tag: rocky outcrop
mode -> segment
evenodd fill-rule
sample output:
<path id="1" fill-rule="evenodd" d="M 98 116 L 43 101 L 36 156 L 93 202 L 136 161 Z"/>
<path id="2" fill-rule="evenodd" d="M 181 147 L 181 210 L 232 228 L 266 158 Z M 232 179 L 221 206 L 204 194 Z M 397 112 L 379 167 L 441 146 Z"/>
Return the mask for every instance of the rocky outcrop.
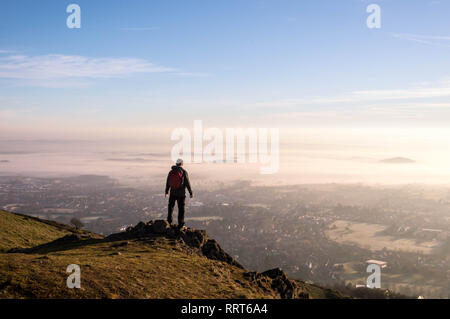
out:
<path id="1" fill-rule="evenodd" d="M 283 272 L 280 268 L 276 268 L 263 272 L 264 273 L 250 272 L 246 273 L 245 275 L 248 279 L 252 281 L 262 288 L 266 290 L 274 290 L 279 293 L 280 297 L 283 299 L 309 299 L 309 294 L 301 289 L 294 280 L 290 280 L 285 272 Z"/>
<path id="2" fill-rule="evenodd" d="M 193 249 L 198 253 L 210 259 L 224 262 L 238 267 L 244 269 L 237 261 L 224 251 L 214 239 L 210 239 L 206 231 L 185 227 L 180 230 L 176 227 L 163 220 L 156 220 L 147 223 L 141 222 L 134 227 L 129 227 L 124 233 L 114 234 L 108 237 L 107 240 L 124 240 L 139 239 L 158 238 L 163 237 L 176 240 Z M 309 296 L 295 281 L 288 278 L 287 274 L 280 269 L 276 268 L 262 273 L 252 272 L 248 272 L 243 275 L 266 291 L 275 291 L 282 299 L 308 299 Z"/>
<path id="3" fill-rule="evenodd" d="M 199 230 L 192 228 L 184 227 L 180 229 L 164 220 L 157 220 L 145 223 L 141 222 L 133 227 L 129 227 L 126 232 L 110 235 L 106 239 L 111 241 L 118 240 L 143 239 L 148 238 L 155 238 L 162 237 L 179 241 L 184 245 L 194 250 L 198 253 L 210 259 L 224 262 L 240 268 L 243 268 L 237 261 L 224 251 L 216 241 L 209 238 L 205 230 Z"/>

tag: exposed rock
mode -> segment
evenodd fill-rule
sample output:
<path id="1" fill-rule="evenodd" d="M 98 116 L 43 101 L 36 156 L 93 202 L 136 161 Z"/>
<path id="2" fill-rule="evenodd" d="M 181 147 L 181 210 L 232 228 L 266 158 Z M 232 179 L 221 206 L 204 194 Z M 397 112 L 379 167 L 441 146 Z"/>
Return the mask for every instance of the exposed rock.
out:
<path id="1" fill-rule="evenodd" d="M 148 225 L 151 229 L 149 230 L 153 233 L 158 234 L 166 234 L 170 227 L 170 224 L 166 221 L 162 220 L 158 220 Z"/>
<path id="2" fill-rule="evenodd" d="M 144 235 L 148 232 L 150 231 L 149 227 L 150 226 L 143 222 L 139 222 L 134 228 L 130 228 L 129 227 L 128 232 L 133 233 L 136 235 Z"/>
<path id="3" fill-rule="evenodd" d="M 223 261 L 230 264 L 238 267 L 243 268 L 239 263 L 238 263 L 229 255 L 222 249 L 216 241 L 211 239 L 206 242 L 207 243 L 202 246 L 202 251 L 203 255 L 210 259 L 218 260 Z"/>
<path id="4" fill-rule="evenodd" d="M 282 299 L 309 299 L 309 294 L 305 292 L 299 287 L 295 281 L 289 279 L 286 273 L 284 273 L 280 268 L 276 268 L 263 272 L 264 273 L 250 272 L 244 274 L 245 276 L 256 283 L 262 288 L 266 290 L 272 289 L 278 292 Z"/>
<path id="5" fill-rule="evenodd" d="M 204 230 L 197 230 L 189 228 L 187 228 L 184 230 L 178 231 L 180 236 L 187 245 L 193 247 L 197 248 L 201 248 L 203 247 L 205 243 L 207 243 L 209 239 L 208 236 Z"/>
<path id="6" fill-rule="evenodd" d="M 140 222 L 134 227 L 128 227 L 125 233 L 113 234 L 107 237 L 107 240 L 121 240 L 153 238 L 157 238 L 164 237 L 178 242 L 194 250 L 198 253 L 210 259 L 221 261 L 242 268 L 244 268 L 222 249 L 215 240 L 210 239 L 205 231 L 192 228 L 184 227 L 181 229 L 174 225 L 170 225 L 166 220 L 157 220 L 146 223 Z"/>

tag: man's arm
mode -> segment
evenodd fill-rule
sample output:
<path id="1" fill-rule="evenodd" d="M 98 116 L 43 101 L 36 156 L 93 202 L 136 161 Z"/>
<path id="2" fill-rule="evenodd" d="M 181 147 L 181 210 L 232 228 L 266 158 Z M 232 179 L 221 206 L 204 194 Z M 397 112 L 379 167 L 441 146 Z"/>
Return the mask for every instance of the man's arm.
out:
<path id="1" fill-rule="evenodd" d="M 165 195 L 168 195 L 170 187 L 169 184 L 169 180 L 170 172 L 167 177 L 165 191 Z"/>
<path id="2" fill-rule="evenodd" d="M 193 197 L 193 193 L 191 187 L 189 178 L 188 173 L 189 172 L 185 171 L 185 185 L 188 190 L 189 193 L 191 197 Z"/>

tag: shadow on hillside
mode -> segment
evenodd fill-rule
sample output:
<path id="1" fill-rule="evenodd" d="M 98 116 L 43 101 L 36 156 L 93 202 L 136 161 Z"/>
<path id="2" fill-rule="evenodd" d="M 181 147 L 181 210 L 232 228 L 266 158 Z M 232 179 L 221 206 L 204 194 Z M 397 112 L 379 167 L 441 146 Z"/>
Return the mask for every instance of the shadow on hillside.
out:
<path id="1" fill-rule="evenodd" d="M 97 244 L 106 241 L 103 237 L 99 235 L 85 234 L 75 234 L 67 235 L 65 236 L 50 242 L 33 247 L 29 248 L 15 248 L 8 251 L 8 253 L 40 254 L 47 254 L 53 252 L 64 251 L 78 248 L 89 245 Z"/>
<path id="2" fill-rule="evenodd" d="M 11 249 L 6 253 L 39 254 L 46 254 L 55 252 L 59 252 L 71 250 L 89 246 L 104 243 L 112 243 L 111 248 L 117 248 L 126 246 L 129 242 L 135 240 L 143 243 L 152 245 L 159 239 L 163 238 L 168 239 L 169 242 L 175 244 L 179 240 L 183 240 L 182 235 L 180 234 L 173 234 L 173 236 L 169 236 L 166 234 L 155 234 L 151 233 L 143 234 L 139 234 L 127 232 L 123 232 L 110 235 L 111 236 L 106 237 L 92 233 L 74 233 L 57 239 L 53 241 L 29 248 L 15 248 Z"/>

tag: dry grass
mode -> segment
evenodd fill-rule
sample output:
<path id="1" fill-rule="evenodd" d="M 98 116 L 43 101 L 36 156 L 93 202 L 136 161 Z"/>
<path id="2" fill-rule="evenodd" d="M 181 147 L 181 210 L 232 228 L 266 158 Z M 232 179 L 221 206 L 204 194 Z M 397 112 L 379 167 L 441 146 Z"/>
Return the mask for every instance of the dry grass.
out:
<path id="1" fill-rule="evenodd" d="M 0 298 L 274 298 L 273 292 L 265 292 L 246 280 L 243 275 L 245 271 L 225 263 L 210 260 L 204 257 L 188 254 L 168 239 L 150 243 L 132 241 L 126 246 L 117 248 L 113 247 L 114 243 L 95 240 L 87 240 L 77 245 L 61 243 L 60 247 L 42 248 L 31 254 L 13 253 L 5 253 L 12 248 L 26 248 L 38 246 L 72 233 L 73 229 L 51 225 L 32 218 L 0 211 Z M 68 289 L 66 284 L 67 276 L 66 269 L 69 264 L 78 264 L 81 268 L 82 289 Z"/>
<path id="2" fill-rule="evenodd" d="M 175 241 L 164 238 L 148 241 L 129 240 L 124 246 L 116 245 L 123 242 L 110 242 L 97 236 L 73 242 L 57 241 L 50 245 L 36 247 L 77 231 L 68 227 L 9 213 L 1 212 L 0 219 L 1 230 L 0 273 L 0 298 L 42 298 L 46 299 L 59 298 L 139 298 L 179 298 L 196 299 L 219 298 L 280 298 L 279 294 L 273 290 L 263 288 L 243 275 L 248 271 L 223 262 L 208 259 L 205 257 L 190 253 L 184 249 Z M 66 271 L 69 264 L 78 264 L 81 268 L 81 289 L 67 289 L 66 281 L 69 275 Z M 341 296 L 330 290 L 298 282 L 312 298 L 335 298 Z M 34 247 L 32 251 L 25 253 L 6 253 L 6 250 L 16 247 Z"/>
<path id="3" fill-rule="evenodd" d="M 246 280 L 243 275 L 245 271 L 222 262 L 212 261 L 204 257 L 186 254 L 167 243 L 160 243 L 151 246 L 137 242 L 132 242 L 124 248 L 113 248 L 110 243 L 101 243 L 84 246 L 76 249 L 54 252 L 43 255 L 33 254 L 0 254 L 0 298 L 19 298 L 23 297 L 38 298 L 225 298 L 273 298 L 277 296 L 262 291 Z M 65 271 L 69 264 L 80 264 L 81 270 L 82 289 L 68 289 L 65 284 L 68 275 Z"/>

